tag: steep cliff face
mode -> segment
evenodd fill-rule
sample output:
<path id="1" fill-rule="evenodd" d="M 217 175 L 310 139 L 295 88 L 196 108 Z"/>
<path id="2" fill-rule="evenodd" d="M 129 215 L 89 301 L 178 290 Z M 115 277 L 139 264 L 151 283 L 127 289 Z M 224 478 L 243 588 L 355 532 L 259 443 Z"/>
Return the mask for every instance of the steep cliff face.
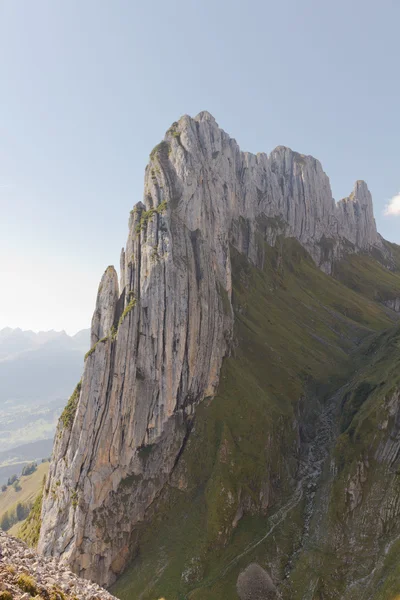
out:
<path id="1" fill-rule="evenodd" d="M 390 247 L 377 234 L 369 191 L 364 182 L 357 182 L 353 194 L 335 205 L 327 178 L 318 161 L 280 146 L 269 155 L 242 153 L 235 141 L 219 128 L 211 114 L 204 112 L 193 119 L 185 115 L 167 131 L 165 138 L 153 151 L 146 171 L 144 198 L 131 212 L 127 244 L 121 255 L 120 288 L 114 268 L 108 267 L 100 284 L 92 326 L 92 348 L 87 356 L 80 389 L 70 403 L 69 418 L 60 421 L 44 497 L 39 550 L 45 554 L 62 557 L 79 575 L 109 586 L 123 570 L 138 548 L 139 529 L 168 487 L 181 490 L 192 487 L 184 466 L 189 447 L 196 446 L 195 408 L 202 400 L 214 397 L 221 384 L 222 360 L 235 351 L 238 341 L 235 331 L 238 315 L 247 313 L 248 301 L 234 307 L 231 291 L 241 285 L 232 267 L 242 259 L 262 272 L 270 268 L 278 274 L 283 267 L 282 237 L 297 239 L 321 270 L 330 274 L 336 261 L 346 255 L 375 251 L 390 265 L 393 260 Z M 246 512 L 265 515 L 296 488 L 301 433 L 306 387 L 298 382 L 276 393 L 276 399 L 291 398 L 285 410 L 268 408 L 266 422 L 270 424 L 268 442 L 275 461 L 261 461 L 256 493 L 250 494 L 248 481 L 239 490 L 225 486 L 231 495 L 210 524 L 210 539 L 229 540 L 233 523 L 238 523 Z M 354 343 L 374 329 L 390 324 L 386 314 L 366 299 L 364 320 L 347 318 L 348 307 L 357 315 L 357 298 L 352 296 L 343 310 L 334 280 L 328 278 L 335 301 L 321 320 L 327 344 L 336 348 L 313 358 L 315 371 L 334 358 L 334 364 L 343 364 Z M 223 465 L 235 447 L 229 430 L 225 430 L 218 452 Z M 300 361 L 285 371 L 290 380 L 312 377 L 307 364 Z M 296 249 L 294 253 L 310 278 L 326 277 Z M 264 296 L 282 285 L 278 276 L 273 275 L 265 285 Z M 255 392 L 271 385 L 269 378 L 258 381 L 259 373 L 251 383 Z M 217 476 L 217 490 L 229 478 L 224 469 Z M 275 378 L 280 371 L 274 352 L 271 357 Z M 329 311 L 339 311 L 338 323 L 330 321 Z M 311 331 L 315 323 L 308 312 L 305 318 Z M 265 338 L 260 337 L 259 353 L 263 357 Z M 208 502 L 218 504 L 210 487 Z M 343 339 L 343 319 L 349 327 Z M 311 302 L 299 292 L 302 304 Z M 288 447 L 289 464 L 283 458 Z M 251 277 L 240 267 L 243 278 Z M 269 247 L 277 246 L 272 257 Z"/>
<path id="2" fill-rule="evenodd" d="M 338 223 L 338 234 L 352 243 L 357 248 L 364 250 L 370 251 L 373 247 L 382 249 L 382 241 L 377 231 L 373 211 L 372 198 L 365 181 L 357 181 L 353 191 L 348 198 L 346 198 L 337 203 L 336 208 Z"/>
<path id="3" fill-rule="evenodd" d="M 255 563 L 270 574 L 277 589 L 276 600 L 353 599 L 393 600 L 393 596 L 376 595 L 383 577 L 390 572 L 393 554 L 383 568 L 385 549 L 397 535 L 396 508 L 390 513 L 383 507 L 397 506 L 396 471 L 388 472 L 385 464 L 371 461 L 380 442 L 394 448 L 392 441 L 394 419 L 383 429 L 386 419 L 400 361 L 394 326 L 396 316 L 379 303 L 352 290 L 316 268 L 311 259 L 294 239 L 279 240 L 273 249 L 266 245 L 263 269 L 253 267 L 243 255 L 232 250 L 234 329 L 235 345 L 223 364 L 217 396 L 197 406 L 193 429 L 167 484 L 146 513 L 146 522 L 137 528 L 132 564 L 112 589 L 119 598 L 189 598 L 193 600 L 218 600 L 238 597 L 241 577 Z M 400 287 L 400 277 L 377 263 L 368 282 L 372 297 L 389 274 L 393 286 Z M 368 574 L 374 563 L 377 567 L 370 588 L 350 586 Z M 385 527 L 374 516 L 386 513 Z M 360 275 L 365 256 L 360 256 Z M 393 585 L 400 584 L 398 572 Z M 375 334 L 384 328 L 389 333 Z M 371 385 L 361 385 L 366 378 Z"/>

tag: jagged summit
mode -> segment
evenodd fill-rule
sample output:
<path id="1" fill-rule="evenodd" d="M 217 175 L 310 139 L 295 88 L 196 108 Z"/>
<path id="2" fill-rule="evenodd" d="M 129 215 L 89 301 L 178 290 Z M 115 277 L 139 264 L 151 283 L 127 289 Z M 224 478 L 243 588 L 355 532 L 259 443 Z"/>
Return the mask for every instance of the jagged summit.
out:
<path id="1" fill-rule="evenodd" d="M 207 111 L 201 111 L 194 119 L 194 120 L 199 122 L 206 121 L 210 121 L 213 123 L 218 127 L 216 120 L 212 114 Z M 187 115 L 184 115 L 189 118 L 191 118 Z"/>
<path id="2" fill-rule="evenodd" d="M 330 274 L 333 262 L 345 253 L 377 249 L 388 259 L 388 252 L 376 230 L 371 194 L 365 181 L 356 181 L 352 194 L 336 203 L 333 198 L 329 180 L 318 160 L 311 156 L 298 153 L 285 146 L 278 146 L 268 154 L 262 152 L 257 154 L 241 151 L 236 141 L 220 128 L 214 117 L 207 111 L 203 111 L 193 118 L 185 114 L 168 129 L 162 142 L 152 151 L 146 173 L 144 199 L 136 204 L 134 212 L 144 214 L 160 205 L 172 193 L 170 207 L 177 202 L 179 212 L 185 211 L 184 219 L 189 228 L 196 229 L 203 213 L 209 213 L 208 200 L 202 190 L 204 173 L 208 174 L 212 182 L 213 206 L 219 205 L 218 211 L 214 210 L 213 218 L 216 224 L 221 216 L 228 231 L 231 223 L 240 218 L 249 219 L 249 236 L 253 233 L 255 219 L 262 215 L 271 221 L 263 234 L 270 243 L 274 243 L 277 234 L 296 237 L 323 270 Z M 121 261 L 121 271 L 125 270 L 127 253 Z M 125 278 L 122 272 L 121 283 L 123 288 Z M 232 232 L 227 231 L 227 238 L 232 237 Z"/>
<path id="3" fill-rule="evenodd" d="M 299 153 L 286 146 L 279 145 L 271 151 L 269 155 L 263 151 L 256 154 L 247 151 L 241 153 L 250 162 L 255 161 L 265 165 L 269 162 L 274 166 L 275 173 L 279 167 L 286 173 L 295 170 L 294 165 L 304 173 L 307 178 L 307 170 L 314 169 L 321 180 L 325 179 L 329 190 L 329 195 L 332 196 L 329 180 L 325 173 L 319 160 L 312 156 Z M 189 131 L 193 122 L 204 123 L 208 126 L 210 134 L 207 137 L 211 138 L 211 143 L 217 143 L 216 140 L 219 139 L 232 144 L 240 151 L 239 147 L 235 139 L 231 138 L 224 130 L 220 128 L 216 120 L 212 114 L 207 111 L 201 111 L 196 117 L 192 118 L 188 115 L 182 116 L 177 123 L 173 124 L 166 134 L 164 140 L 171 143 L 171 134 L 176 136 L 177 129 L 180 129 L 180 139 L 185 130 L 190 137 Z M 354 183 L 354 188 L 349 197 L 342 199 L 337 203 L 350 201 L 357 202 L 361 205 L 367 205 L 372 207 L 372 198 L 367 185 L 365 181 L 359 180 Z M 376 238 L 362 245 L 366 248 L 368 244 L 381 246 L 380 240 Z M 335 202 L 332 197 L 331 208 L 334 213 Z M 376 229 L 374 220 L 371 225 Z M 339 218 L 343 215 L 338 211 Z M 316 196 L 317 201 L 322 198 Z"/>
<path id="4" fill-rule="evenodd" d="M 352 194 L 360 199 L 363 197 L 368 201 L 371 200 L 372 203 L 372 198 L 366 182 L 363 180 L 358 180 L 355 182 L 354 189 L 352 193 Z"/>
<path id="5" fill-rule="evenodd" d="M 376 247 L 385 255 L 386 251 L 376 229 L 371 196 L 365 182 L 358 181 L 349 197 L 335 204 L 329 181 L 318 160 L 311 156 L 306 156 L 283 146 L 278 146 L 270 154 L 241 152 L 237 142 L 219 127 L 214 117 L 205 110 L 193 119 L 186 114 L 170 127 L 164 139 L 167 162 L 161 160 L 168 169 L 158 167 L 160 152 L 152 153 L 146 179 L 144 202 L 147 211 L 158 204 L 165 197 L 161 191 L 172 173 L 179 189 L 179 210 L 185 210 L 186 216 L 208 211 L 207 201 L 201 188 L 203 184 L 202 176 L 207 173 L 212 181 L 213 204 L 217 203 L 226 225 L 239 218 L 249 219 L 250 224 L 261 214 L 275 221 L 279 219 L 284 227 L 279 233 L 296 237 L 312 255 L 317 264 L 327 272 L 331 271 L 333 260 L 340 258 L 344 251 L 366 251 Z M 266 234 L 273 243 L 276 236 L 276 229 Z M 189 226 L 196 227 L 198 223 L 193 221 Z M 326 244 L 324 240 L 329 240 L 329 252 Z"/>

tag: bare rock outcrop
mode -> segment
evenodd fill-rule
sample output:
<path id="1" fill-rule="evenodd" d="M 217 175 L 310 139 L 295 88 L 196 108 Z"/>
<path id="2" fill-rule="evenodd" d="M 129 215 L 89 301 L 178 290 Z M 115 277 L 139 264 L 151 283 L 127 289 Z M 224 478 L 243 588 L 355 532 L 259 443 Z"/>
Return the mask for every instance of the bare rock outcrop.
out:
<path id="1" fill-rule="evenodd" d="M 95 310 L 93 316 L 91 326 L 91 347 L 93 347 L 98 341 L 107 336 L 114 323 L 116 305 L 119 297 L 118 277 L 114 267 L 109 266 L 104 273 L 99 286 Z"/>
<path id="2" fill-rule="evenodd" d="M 389 308 L 398 313 L 400 312 L 400 297 L 398 297 L 396 298 L 383 301 L 383 305 L 384 304 Z"/>
<path id="3" fill-rule="evenodd" d="M 367 251 L 374 247 L 382 249 L 382 241 L 377 231 L 373 211 L 373 207 L 372 198 L 365 181 L 357 181 L 352 192 L 349 197 L 344 199 L 337 203 L 336 208 L 338 223 L 338 234 L 353 244 L 355 248 Z"/>
<path id="4" fill-rule="evenodd" d="M 211 114 L 202 111 L 195 119 L 184 116 L 167 131 L 165 138 L 152 152 L 145 176 L 144 199 L 130 212 L 128 241 L 121 255 L 120 287 L 115 270 L 109 267 L 102 278 L 92 323 L 92 349 L 87 355 L 77 408 L 69 425 L 59 424 L 49 476 L 45 488 L 39 549 L 44 555 L 59 557 L 77 574 L 109 586 L 126 566 L 135 543 L 132 533 L 136 524 L 145 518 L 146 511 L 168 480 L 190 432 L 192 413 L 201 399 L 216 394 L 223 357 L 229 352 L 233 325 L 230 249 L 232 245 L 257 265 L 262 265 L 264 241 L 274 244 L 278 235 L 295 236 L 322 269 L 330 273 L 333 261 L 347 252 L 385 250 L 373 218 L 371 198 L 365 183 L 359 181 L 350 197 L 335 205 L 327 177 L 318 161 L 280 146 L 269 155 L 241 152 L 236 142 L 220 129 Z"/>
<path id="5" fill-rule="evenodd" d="M 239 576 L 237 582 L 237 590 L 240 600 L 278 600 L 278 595 L 277 590 L 269 574 L 261 566 L 256 563 L 251 563 Z"/>

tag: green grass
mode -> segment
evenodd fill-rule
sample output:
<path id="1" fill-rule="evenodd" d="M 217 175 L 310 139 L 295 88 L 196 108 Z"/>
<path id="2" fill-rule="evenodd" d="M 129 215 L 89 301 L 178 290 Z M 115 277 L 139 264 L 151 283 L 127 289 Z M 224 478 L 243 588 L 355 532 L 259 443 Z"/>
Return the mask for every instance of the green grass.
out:
<path id="1" fill-rule="evenodd" d="M 71 428 L 74 420 L 77 407 L 79 399 L 81 388 L 81 380 L 76 386 L 71 396 L 60 417 L 60 421 L 65 428 Z"/>
<path id="2" fill-rule="evenodd" d="M 162 141 L 154 147 L 150 154 L 150 159 L 152 160 L 156 158 L 159 155 L 163 156 L 168 155 L 170 147 L 168 142 L 166 141 Z"/>
<path id="3" fill-rule="evenodd" d="M 29 546 L 34 548 L 37 546 L 39 539 L 41 527 L 41 517 L 43 494 L 43 490 L 40 490 L 37 496 L 30 512 L 26 520 L 23 522 L 15 533 L 15 535 L 24 541 Z"/>
<path id="4" fill-rule="evenodd" d="M 37 596 L 39 592 L 36 581 L 30 576 L 24 573 L 18 576 L 17 583 L 18 587 L 24 592 L 28 593 L 31 596 Z"/>
<path id="5" fill-rule="evenodd" d="M 193 429 L 178 463 L 171 485 L 166 487 L 147 516 L 148 525 L 139 525 L 134 537 L 138 540 L 135 559 L 126 572 L 112 588 L 112 592 L 124 600 L 140 596 L 143 600 L 166 599 L 217 600 L 236 597 L 235 586 L 239 571 L 252 559 L 264 564 L 274 559 L 277 543 L 281 553 L 281 569 L 302 529 L 301 504 L 292 511 L 291 519 L 277 526 L 275 543 L 269 538 L 249 553 L 243 560 L 229 566 L 233 558 L 242 552 L 250 542 L 261 540 L 268 526 L 268 519 L 291 494 L 297 467 L 296 456 L 297 434 L 293 427 L 300 397 L 307 395 L 308 418 L 311 422 L 317 410 L 316 395 L 321 401 L 344 383 L 353 371 L 359 346 L 393 324 L 382 306 L 319 271 L 296 240 L 279 240 L 275 248 L 264 245 L 265 260 L 262 272 L 251 266 L 244 257 L 232 249 L 233 281 L 233 302 L 235 313 L 235 343 L 231 356 L 224 361 L 217 396 L 200 404 L 196 410 Z M 244 506 L 244 515 L 235 529 L 231 525 L 240 506 Z M 362 407 L 358 399 L 349 413 Z"/>
<path id="6" fill-rule="evenodd" d="M 36 471 L 30 475 L 20 477 L 20 482 L 21 490 L 17 493 L 13 486 L 9 486 L 6 492 L 0 493 L 0 515 L 15 508 L 18 502 L 24 503 L 33 502 L 37 495 L 42 483 L 44 476 L 46 476 L 49 468 L 49 462 L 39 464 Z"/>
<path id="7" fill-rule="evenodd" d="M 89 351 L 87 351 L 84 357 L 84 361 L 86 361 L 95 351 L 97 347 L 100 343 L 104 343 L 109 340 L 109 336 L 104 336 L 104 337 L 97 341 L 92 347 Z M 115 335 L 115 331 L 112 327 L 110 333 L 111 339 L 113 339 Z"/>
<path id="8" fill-rule="evenodd" d="M 156 208 L 151 208 L 146 211 L 142 211 L 140 215 L 140 220 L 136 227 L 136 233 L 140 233 L 142 230 L 146 229 L 148 222 L 152 219 L 154 215 L 162 214 L 166 211 L 167 207 L 167 201 L 165 200 L 159 204 Z"/>
<path id="9" fill-rule="evenodd" d="M 121 316 L 119 320 L 118 327 L 121 325 L 126 317 L 135 306 L 136 304 L 136 298 L 132 294 L 130 299 Z"/>
<path id="10" fill-rule="evenodd" d="M 354 254 L 348 256 L 336 265 L 334 271 L 334 276 L 345 285 L 365 297 L 378 302 L 383 302 L 395 299 L 400 297 L 400 271 L 391 271 L 383 266 L 376 260 L 370 256 L 362 254 Z M 394 244 L 391 244 L 391 249 L 400 268 L 400 248 Z"/>
<path id="11" fill-rule="evenodd" d="M 0 493 L 0 520 L 6 512 L 13 513 L 19 503 L 29 506 L 34 504 L 37 497 L 41 489 L 44 477 L 46 476 L 49 469 L 49 462 L 39 464 L 37 470 L 29 476 L 21 476 L 19 482 L 20 488 L 17 492 L 13 486 L 9 486 L 6 492 Z M 24 522 L 16 522 L 8 532 L 9 534 L 19 536 L 20 529 Z"/>

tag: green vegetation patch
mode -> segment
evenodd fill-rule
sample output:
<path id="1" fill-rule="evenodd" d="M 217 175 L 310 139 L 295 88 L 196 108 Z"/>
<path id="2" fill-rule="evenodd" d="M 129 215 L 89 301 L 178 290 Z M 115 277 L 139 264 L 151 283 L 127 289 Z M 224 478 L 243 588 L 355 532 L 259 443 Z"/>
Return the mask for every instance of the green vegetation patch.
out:
<path id="1" fill-rule="evenodd" d="M 84 361 L 86 361 L 88 357 L 92 355 L 95 351 L 97 346 L 101 343 L 105 343 L 109 338 L 109 336 L 105 336 L 96 342 L 92 348 L 85 354 Z M 111 330 L 111 335 L 112 337 L 113 330 Z"/>
<path id="2" fill-rule="evenodd" d="M 71 396 L 60 417 L 60 421 L 65 428 L 71 428 L 74 420 L 79 399 L 81 388 L 81 380 L 76 386 L 72 395 Z"/>
<path id="3" fill-rule="evenodd" d="M 347 287 L 352 289 L 366 298 L 383 303 L 400 297 L 400 272 L 394 272 L 389 270 L 369 255 L 361 254 L 349 255 L 334 266 L 334 276 Z M 398 254 L 399 267 L 400 269 L 400 251 L 394 253 L 396 259 Z M 394 249 L 399 248 L 393 243 Z"/>
<path id="4" fill-rule="evenodd" d="M 4 513 L 1 518 L 0 523 L 0 527 L 3 531 L 7 531 L 16 524 L 24 520 L 28 515 L 30 511 L 30 507 L 29 504 L 18 502 L 15 508 L 11 510 Z"/>
<path id="5" fill-rule="evenodd" d="M 20 574 L 17 580 L 17 584 L 21 590 L 31 595 L 32 596 L 36 596 L 38 593 L 38 589 L 36 581 L 30 576 L 26 574 Z"/>
<path id="6" fill-rule="evenodd" d="M 32 462 L 26 465 L 25 465 L 22 471 L 22 476 L 27 476 L 33 474 L 37 469 L 37 464 L 36 462 Z"/>
<path id="7" fill-rule="evenodd" d="M 154 147 L 150 154 L 150 159 L 154 159 L 158 156 L 165 157 L 163 156 L 168 156 L 170 148 L 169 143 L 166 141 L 162 141 Z"/>
<path id="8" fill-rule="evenodd" d="M 71 493 L 71 505 L 75 510 L 78 505 L 79 500 L 77 491 L 75 490 L 74 489 Z"/>
<path id="9" fill-rule="evenodd" d="M 167 201 L 165 200 L 159 204 L 156 208 L 152 208 L 147 211 L 143 211 L 141 214 L 139 223 L 136 226 L 136 233 L 139 233 L 146 228 L 148 223 L 150 219 L 152 219 L 154 215 L 158 214 L 162 214 L 166 211 L 167 207 Z"/>
<path id="10" fill-rule="evenodd" d="M 48 463 L 41 463 L 33 472 L 23 475 L 6 488 L 0 496 L 0 526 L 4 531 L 8 531 L 12 535 L 18 536 L 20 527 L 28 516 L 36 498 L 42 486 L 43 480 L 46 476 L 49 467 Z M 32 470 L 28 468 L 28 471 Z"/>
<path id="11" fill-rule="evenodd" d="M 124 310 L 119 320 L 118 328 L 121 324 L 122 324 L 125 318 L 133 309 L 136 305 L 136 299 L 134 295 L 131 295 L 131 298 Z"/>
<path id="12" fill-rule="evenodd" d="M 24 541 L 28 546 L 32 547 L 36 547 L 38 543 L 40 534 L 41 526 L 41 516 L 43 496 L 43 488 L 38 495 L 26 520 L 21 526 L 17 536 Z"/>

